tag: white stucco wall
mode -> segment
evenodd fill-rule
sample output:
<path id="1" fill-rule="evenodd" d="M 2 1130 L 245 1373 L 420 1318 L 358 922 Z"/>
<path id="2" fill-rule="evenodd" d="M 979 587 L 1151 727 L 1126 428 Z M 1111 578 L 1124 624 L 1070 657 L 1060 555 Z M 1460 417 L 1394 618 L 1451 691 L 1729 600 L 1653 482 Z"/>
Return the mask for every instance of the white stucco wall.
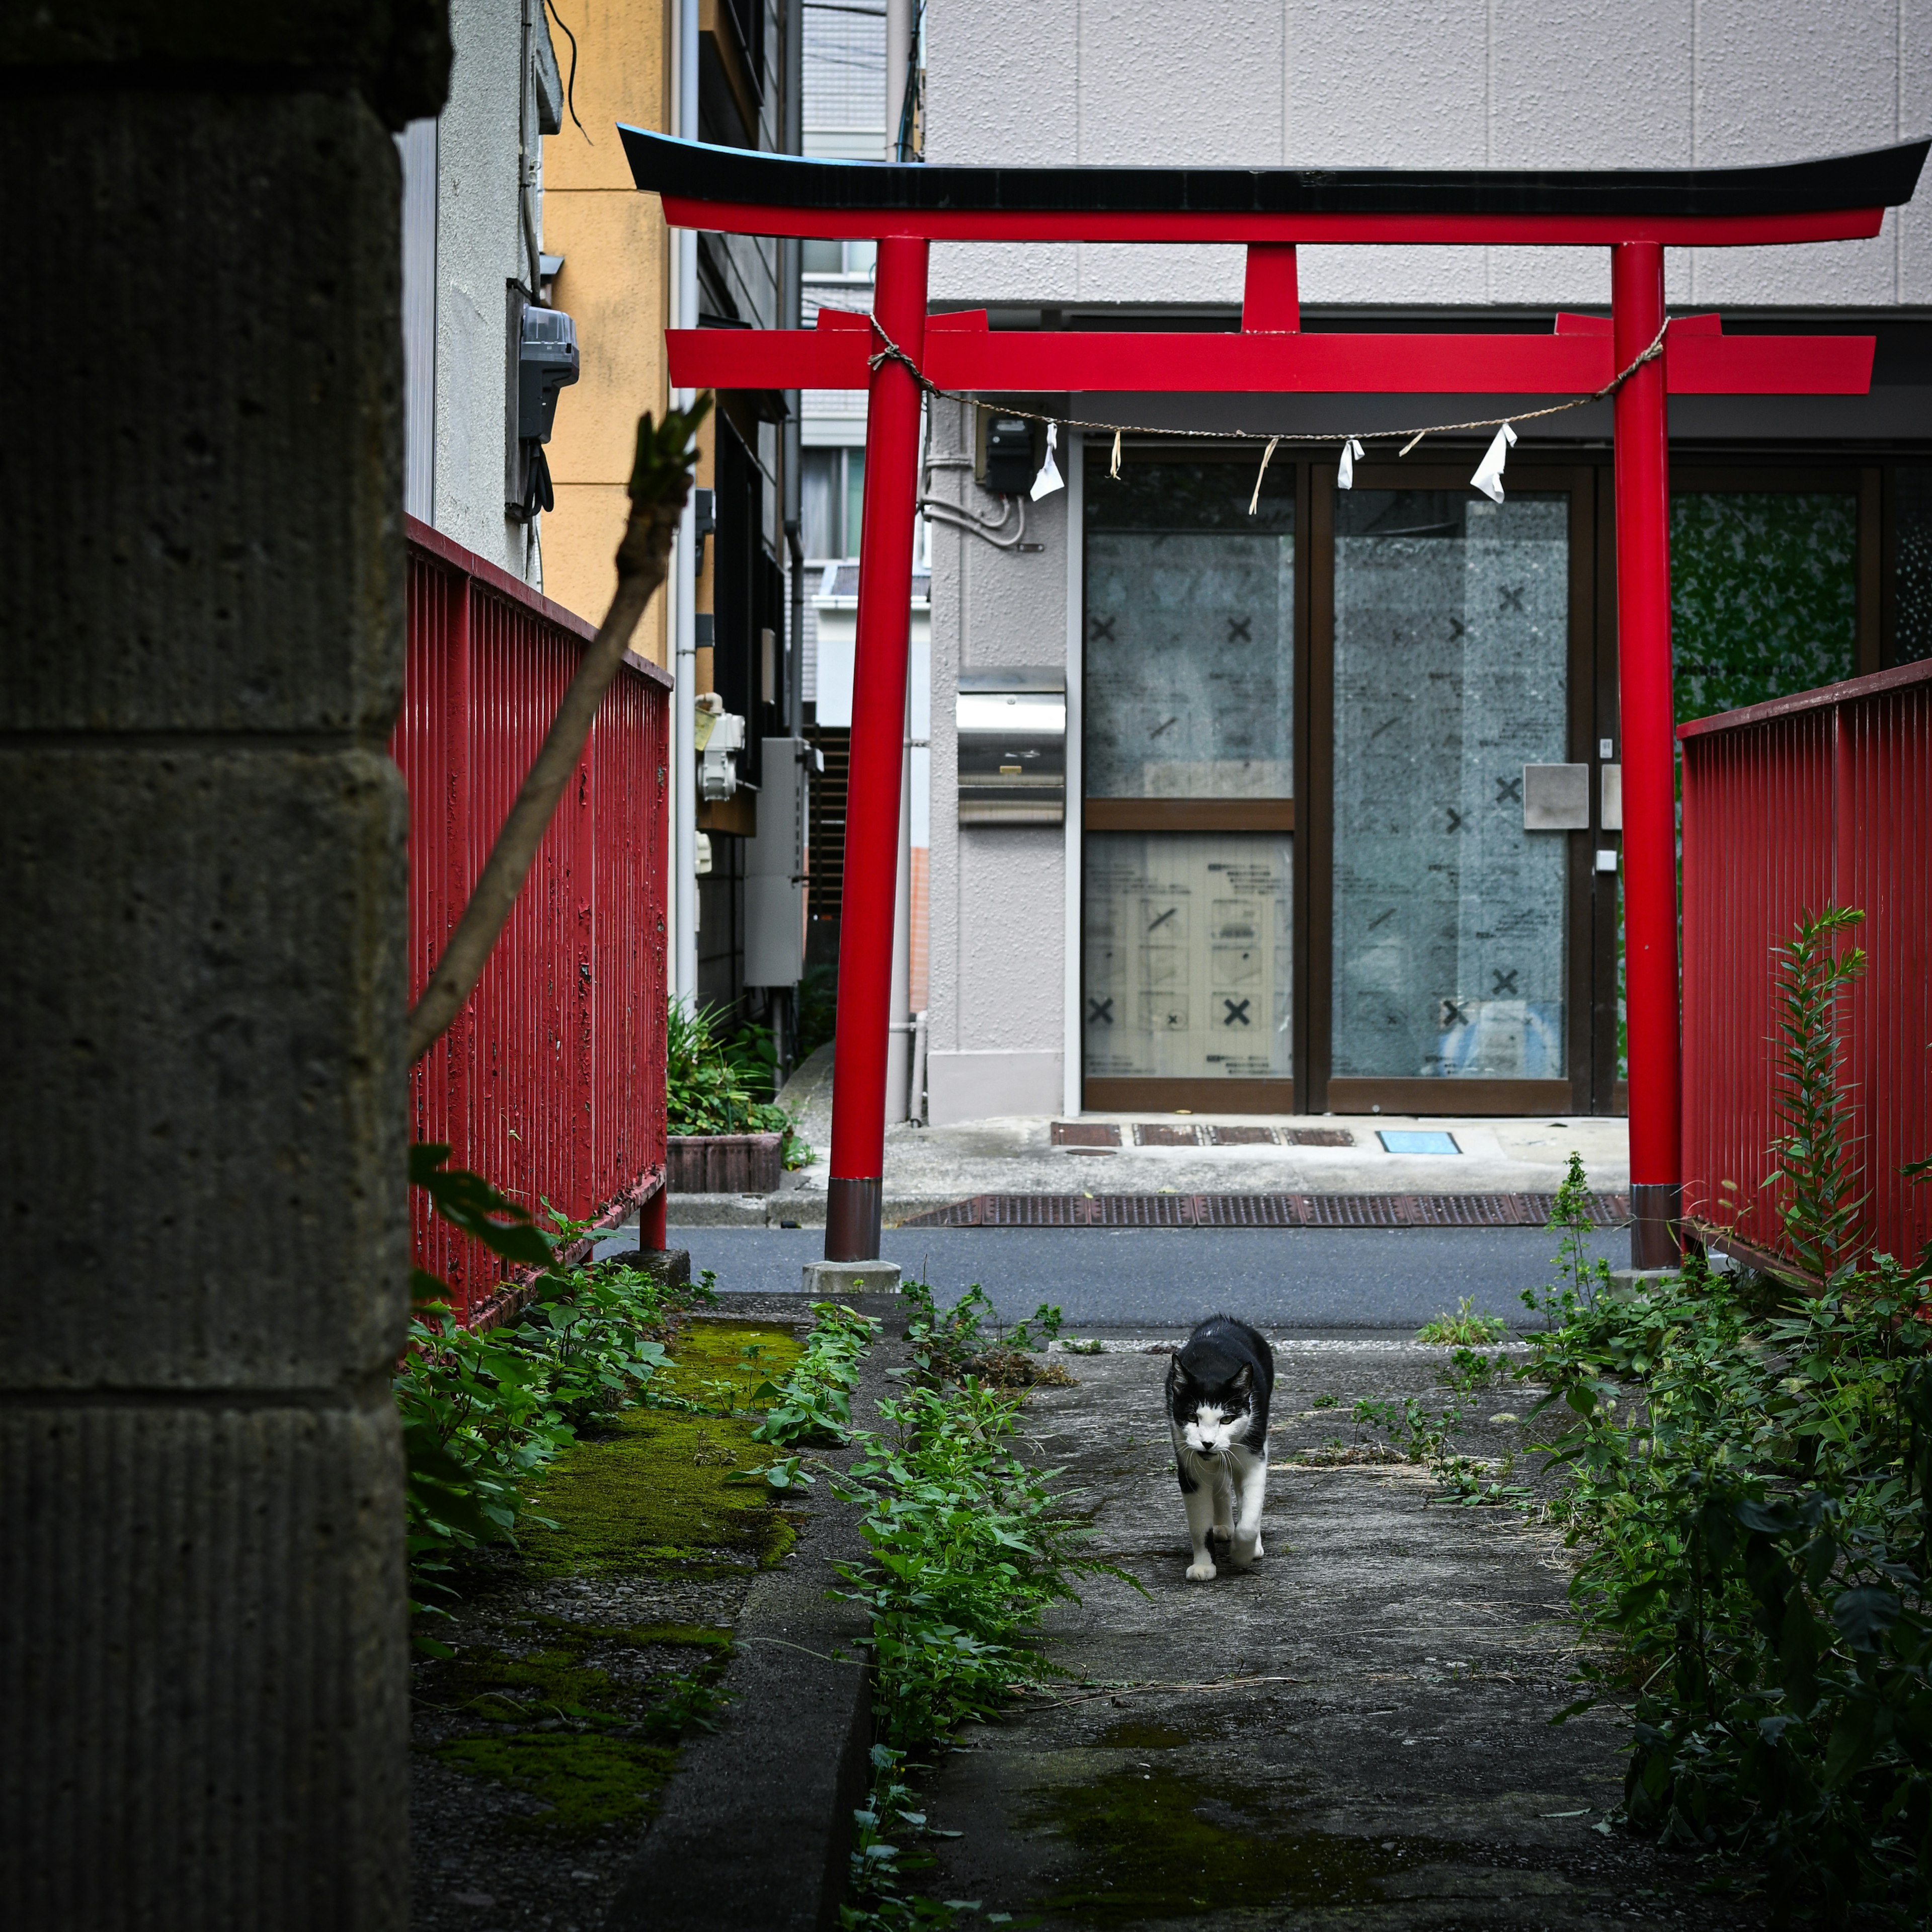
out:
<path id="1" fill-rule="evenodd" d="M 998 1114 L 1048 1112 L 1060 1107 L 1063 1083 L 1065 840 L 1060 828 L 958 826 L 956 703 L 962 662 L 975 670 L 1010 666 L 1065 666 L 1069 498 L 1064 490 L 1028 508 L 1027 540 L 1042 544 L 1039 552 L 1010 554 L 936 523 L 932 526 L 932 566 L 931 868 L 928 1092 L 934 1124 Z M 966 410 L 944 402 L 934 406 L 932 448 L 937 454 L 970 453 Z M 986 517 L 993 505 L 965 470 L 935 469 L 932 493 Z"/>
<path id="2" fill-rule="evenodd" d="M 1932 0 L 1121 0 L 1044 8 L 1033 0 L 930 0 L 927 9 L 928 160 L 962 164 L 1582 166 L 1730 165 L 1794 160 L 1889 142 L 1932 130 Z M 933 251 L 934 296 L 955 302 L 1239 302 L 1240 250 L 1084 244 L 1032 248 L 948 244 Z M 1301 251 L 1301 299 L 1310 304 L 1606 304 L 1606 251 L 1576 249 L 1309 248 Z M 1785 306 L 1932 304 L 1932 195 L 1924 194 L 1870 242 L 1812 247 L 1670 251 L 1672 301 Z"/>
<path id="3" fill-rule="evenodd" d="M 436 299 L 434 523 L 444 533 L 526 581 L 540 583 L 537 544 L 505 517 L 508 378 L 507 284 L 528 280 L 527 259 L 518 207 L 518 109 L 523 74 L 523 10 L 520 0 L 454 0 L 451 11 L 454 56 L 449 97 L 437 128 Z M 532 108 L 528 133 L 534 162 L 541 169 L 541 146 Z M 537 233 L 542 239 L 540 191 Z"/>

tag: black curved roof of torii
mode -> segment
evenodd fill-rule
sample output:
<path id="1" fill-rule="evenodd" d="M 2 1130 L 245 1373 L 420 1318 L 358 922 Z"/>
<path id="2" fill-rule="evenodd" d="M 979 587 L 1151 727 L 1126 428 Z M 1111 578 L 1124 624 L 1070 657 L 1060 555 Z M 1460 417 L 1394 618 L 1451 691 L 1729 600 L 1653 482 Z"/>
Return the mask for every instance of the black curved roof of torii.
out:
<path id="1" fill-rule="evenodd" d="M 685 141 L 623 124 L 620 130 L 638 188 L 702 202 L 853 212 L 1402 216 L 1491 215 L 1723 218 L 1806 214 L 1900 206 L 1911 200 L 1931 142 L 1924 139 L 1852 154 L 1768 166 L 1642 170 L 1258 169 L 1142 166 L 990 167 L 821 160 Z"/>

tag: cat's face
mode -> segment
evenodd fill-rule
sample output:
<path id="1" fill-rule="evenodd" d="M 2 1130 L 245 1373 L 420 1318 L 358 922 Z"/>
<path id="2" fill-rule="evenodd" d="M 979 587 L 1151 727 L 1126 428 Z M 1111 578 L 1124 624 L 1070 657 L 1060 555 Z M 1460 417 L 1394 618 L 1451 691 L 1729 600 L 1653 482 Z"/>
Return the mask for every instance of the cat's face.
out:
<path id="1" fill-rule="evenodd" d="M 1197 1454 L 1217 1455 L 1245 1442 L 1252 1418 L 1251 1371 L 1244 1366 L 1229 1382 L 1211 1385 L 1201 1384 L 1177 1367 L 1172 1388 L 1171 1406 L 1174 1422 L 1187 1448 Z"/>

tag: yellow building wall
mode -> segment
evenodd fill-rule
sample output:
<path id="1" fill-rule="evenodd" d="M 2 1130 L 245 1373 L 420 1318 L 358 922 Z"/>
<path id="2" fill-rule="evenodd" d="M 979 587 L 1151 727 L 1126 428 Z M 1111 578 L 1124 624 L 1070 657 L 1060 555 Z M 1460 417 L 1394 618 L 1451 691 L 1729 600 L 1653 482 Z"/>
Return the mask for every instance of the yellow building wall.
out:
<path id="1" fill-rule="evenodd" d="M 566 258 L 551 299 L 574 318 L 580 346 L 580 382 L 562 393 L 548 454 L 556 504 L 541 524 L 546 594 L 594 623 L 602 620 L 615 587 L 614 554 L 628 512 L 626 494 L 640 413 L 662 414 L 668 400 L 664 334 L 668 314 L 668 242 L 658 198 L 635 189 L 616 128 L 620 121 L 659 130 L 669 128 L 668 20 L 664 0 L 578 0 L 566 12 L 578 44 L 573 95 L 582 133 L 566 112 L 563 132 L 544 140 L 544 252 Z M 661 664 L 668 662 L 664 592 L 648 608 L 634 647 Z M 560 64 L 570 74 L 570 46 L 557 35 Z"/>

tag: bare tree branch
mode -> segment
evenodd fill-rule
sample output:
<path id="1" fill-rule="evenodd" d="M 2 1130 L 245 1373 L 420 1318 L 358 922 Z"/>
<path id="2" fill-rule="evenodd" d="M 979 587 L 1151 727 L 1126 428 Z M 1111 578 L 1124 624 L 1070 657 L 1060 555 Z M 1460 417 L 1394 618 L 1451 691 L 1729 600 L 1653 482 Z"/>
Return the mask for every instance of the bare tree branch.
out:
<path id="1" fill-rule="evenodd" d="M 648 412 L 640 419 L 635 464 L 628 488 L 632 510 L 616 555 L 618 585 L 605 618 L 584 655 L 501 830 L 454 934 L 408 1021 L 408 1059 L 413 1065 L 445 1032 L 472 993 L 510 914 L 565 788 L 579 762 L 598 708 L 620 665 L 643 613 L 668 574 L 670 550 L 689 487 L 697 429 L 712 405 L 707 392 L 687 412 L 668 411 L 659 427 Z"/>

